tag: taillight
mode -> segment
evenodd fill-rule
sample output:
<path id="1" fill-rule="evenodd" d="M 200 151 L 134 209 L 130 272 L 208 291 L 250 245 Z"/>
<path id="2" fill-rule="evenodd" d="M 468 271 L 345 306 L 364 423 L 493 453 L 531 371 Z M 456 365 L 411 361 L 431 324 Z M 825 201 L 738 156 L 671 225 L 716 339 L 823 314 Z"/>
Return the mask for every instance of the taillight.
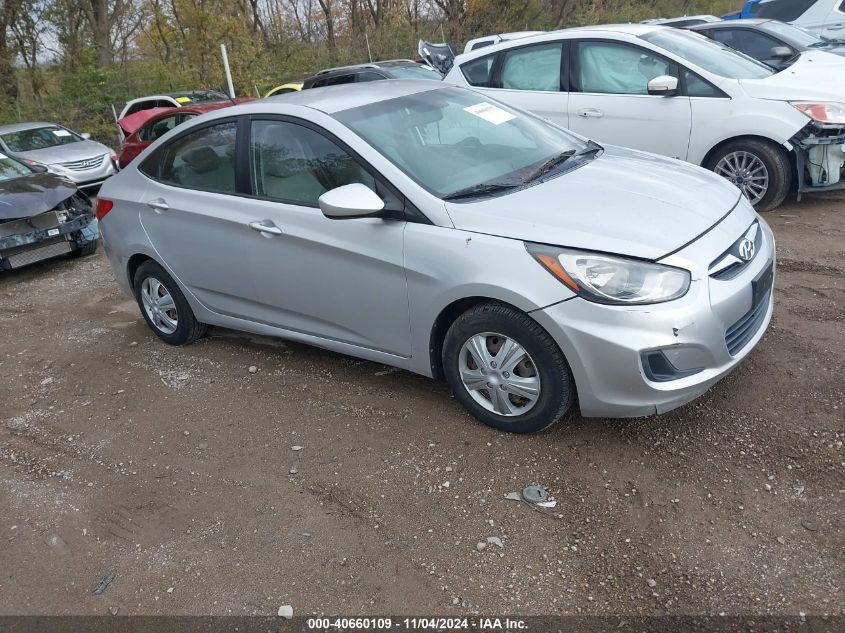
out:
<path id="1" fill-rule="evenodd" d="M 109 212 L 113 207 L 113 202 L 102 198 L 98 198 L 95 213 L 97 219 L 102 220 Z"/>

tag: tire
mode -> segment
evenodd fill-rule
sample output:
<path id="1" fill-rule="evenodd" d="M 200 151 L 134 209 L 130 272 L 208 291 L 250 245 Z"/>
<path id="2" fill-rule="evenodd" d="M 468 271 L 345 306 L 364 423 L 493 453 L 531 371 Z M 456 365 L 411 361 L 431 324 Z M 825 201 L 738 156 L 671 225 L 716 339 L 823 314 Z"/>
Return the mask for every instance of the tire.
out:
<path id="1" fill-rule="evenodd" d="M 557 345 L 545 330 L 525 313 L 504 304 L 487 303 L 472 308 L 456 319 L 447 332 L 444 340 L 442 357 L 444 374 L 452 392 L 470 414 L 488 426 L 504 431 L 521 434 L 539 432 L 559 420 L 571 407 L 575 398 L 575 385 L 567 362 Z M 486 343 L 488 365 L 486 371 L 476 360 L 483 351 L 473 344 Z M 463 374 L 480 387 L 471 391 L 462 378 Z M 540 391 L 532 401 L 521 394 L 533 389 Z M 528 388 L 518 394 L 511 389 Z M 522 351 L 516 350 L 511 343 L 521 346 Z M 522 358 L 514 367 L 513 362 Z"/>
<path id="2" fill-rule="evenodd" d="M 72 252 L 72 256 L 80 258 L 92 255 L 97 251 L 98 245 L 98 240 L 92 240 Z"/>
<path id="3" fill-rule="evenodd" d="M 777 145 L 768 141 L 757 139 L 740 139 L 721 146 L 710 156 L 704 166 L 734 183 L 744 192 L 758 212 L 769 211 L 779 206 L 788 194 L 792 179 L 791 175 L 792 167 L 788 155 Z M 752 183 L 747 180 L 750 175 L 758 179 L 762 174 L 769 178 L 764 192 L 758 192 Z M 748 167 L 741 169 L 734 169 L 741 166 L 746 158 L 752 166 L 754 161 L 765 168 L 765 173 L 758 171 L 750 174 Z"/>
<path id="4" fill-rule="evenodd" d="M 165 342 L 175 346 L 189 344 L 202 337 L 207 329 L 206 325 L 197 321 L 185 297 L 172 277 L 156 262 L 149 260 L 141 264 L 135 273 L 133 284 L 135 297 L 145 321 L 157 336 Z M 157 297 L 156 305 L 146 306 L 148 297 Z"/>

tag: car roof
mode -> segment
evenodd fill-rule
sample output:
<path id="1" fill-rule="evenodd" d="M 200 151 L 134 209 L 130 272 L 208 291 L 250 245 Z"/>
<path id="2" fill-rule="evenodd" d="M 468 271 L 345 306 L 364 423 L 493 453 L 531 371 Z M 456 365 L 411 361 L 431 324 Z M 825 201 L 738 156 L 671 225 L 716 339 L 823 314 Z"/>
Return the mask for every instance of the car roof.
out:
<path id="1" fill-rule="evenodd" d="M 273 96 L 253 103 L 274 103 L 308 107 L 329 114 L 365 105 L 428 91 L 455 88 L 453 85 L 429 80 L 393 80 L 387 81 L 355 83 L 304 90 L 299 92 Z M 238 109 L 249 108 L 251 104 L 245 104 Z"/>
<path id="2" fill-rule="evenodd" d="M 5 134 L 46 127 L 63 127 L 57 124 L 45 122 L 23 122 L 21 123 L 9 124 L 0 126 L 0 134 Z"/>
<path id="3" fill-rule="evenodd" d="M 395 59 L 382 61 L 357 64 L 331 68 L 320 70 L 314 76 L 321 76 L 338 72 L 346 72 L 364 69 L 370 69 L 387 68 L 401 66 L 420 65 L 409 59 Z"/>
<path id="4" fill-rule="evenodd" d="M 703 24 L 695 25 L 687 28 L 690 30 L 703 30 L 715 28 L 735 28 L 742 27 L 755 26 L 774 21 L 770 19 L 753 18 L 753 19 L 724 20 L 719 22 L 712 22 Z"/>

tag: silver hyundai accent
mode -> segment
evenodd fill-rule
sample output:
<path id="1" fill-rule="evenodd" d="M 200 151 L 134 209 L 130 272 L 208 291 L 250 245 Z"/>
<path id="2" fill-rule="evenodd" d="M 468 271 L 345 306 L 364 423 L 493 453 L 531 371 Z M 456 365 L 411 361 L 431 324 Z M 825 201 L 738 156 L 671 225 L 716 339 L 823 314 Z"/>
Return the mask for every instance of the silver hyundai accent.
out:
<path id="1" fill-rule="evenodd" d="M 477 92 L 432 82 L 393 81 L 322 88 L 238 106 L 200 116 L 159 139 L 125 170 L 104 184 L 97 210 L 108 255 L 119 284 L 136 299 L 149 326 L 164 341 L 178 346 L 196 340 L 209 324 L 295 340 L 434 377 L 445 377 L 455 396 L 474 417 L 495 428 L 520 433 L 538 431 L 558 420 L 577 402 L 583 416 L 643 416 L 667 411 L 698 397 L 738 365 L 762 337 L 771 317 L 775 251 L 772 231 L 734 186 L 708 171 L 675 160 L 594 143 Z"/>

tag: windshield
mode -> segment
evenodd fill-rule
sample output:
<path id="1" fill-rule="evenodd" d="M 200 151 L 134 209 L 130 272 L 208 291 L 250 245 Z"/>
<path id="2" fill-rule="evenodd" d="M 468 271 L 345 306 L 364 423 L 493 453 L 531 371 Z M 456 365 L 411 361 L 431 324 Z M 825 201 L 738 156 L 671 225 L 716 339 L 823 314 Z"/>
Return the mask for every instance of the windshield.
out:
<path id="1" fill-rule="evenodd" d="M 27 166 L 0 153 L 0 182 L 2 182 L 30 175 L 33 173 Z"/>
<path id="2" fill-rule="evenodd" d="M 388 69 L 392 78 L 397 79 L 417 79 L 442 80 L 442 75 L 433 69 L 417 65 L 418 66 L 402 66 L 392 67 Z"/>
<path id="3" fill-rule="evenodd" d="M 499 102 L 476 93 L 457 87 L 431 90 L 338 112 L 334 117 L 351 129 L 428 191 L 442 198 L 470 188 L 499 185 L 512 186 L 524 184 L 523 179 L 551 159 L 565 152 L 573 152 L 586 148 L 585 143 L 561 129 L 532 116 L 518 112 Z"/>
<path id="4" fill-rule="evenodd" d="M 761 28 L 765 31 L 788 40 L 791 44 L 806 47 L 812 47 L 826 44 L 827 40 L 818 35 L 792 25 L 776 21 L 772 21 L 761 24 Z"/>
<path id="5" fill-rule="evenodd" d="M 185 103 L 189 102 L 193 103 L 214 102 L 227 100 L 230 99 L 226 95 L 216 91 L 194 91 L 182 93 L 173 94 L 174 99 L 181 103 Z"/>
<path id="6" fill-rule="evenodd" d="M 666 28 L 649 32 L 639 37 L 644 40 L 676 55 L 716 75 L 731 79 L 761 79 L 773 75 L 775 71 L 768 66 L 731 48 L 695 33 Z"/>
<path id="7" fill-rule="evenodd" d="M 58 126 L 49 126 L 47 127 L 35 128 L 9 133 L 2 135 L 2 139 L 11 152 L 25 152 L 43 149 L 77 142 L 85 140 L 76 134 Z"/>

